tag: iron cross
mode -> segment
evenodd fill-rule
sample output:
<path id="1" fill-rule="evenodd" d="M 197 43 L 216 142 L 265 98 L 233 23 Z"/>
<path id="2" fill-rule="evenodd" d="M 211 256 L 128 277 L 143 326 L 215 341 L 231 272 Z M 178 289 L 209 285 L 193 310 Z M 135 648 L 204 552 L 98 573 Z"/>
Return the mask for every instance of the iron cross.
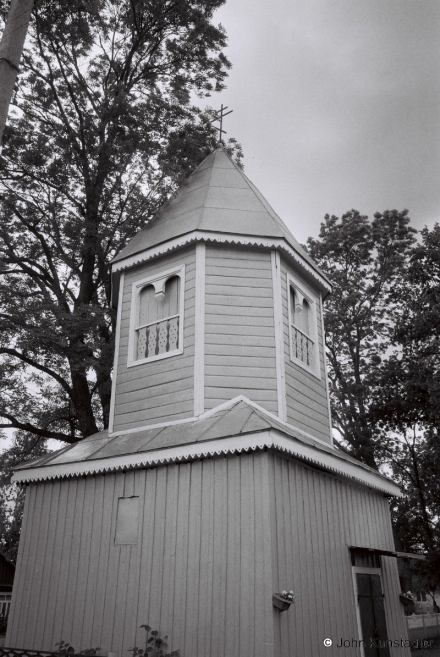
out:
<path id="1" fill-rule="evenodd" d="M 216 117 L 209 122 L 213 123 L 215 121 L 219 121 L 220 123 L 220 127 L 216 126 L 212 126 L 216 129 L 219 130 L 220 136 L 220 140 L 222 140 L 222 133 L 227 134 L 225 130 L 224 131 L 222 127 L 223 123 L 223 118 L 227 115 L 233 112 L 233 110 L 229 110 L 231 111 L 225 113 L 225 110 L 229 108 L 227 106 L 223 108 L 223 103 L 220 110 L 215 111 Z"/>

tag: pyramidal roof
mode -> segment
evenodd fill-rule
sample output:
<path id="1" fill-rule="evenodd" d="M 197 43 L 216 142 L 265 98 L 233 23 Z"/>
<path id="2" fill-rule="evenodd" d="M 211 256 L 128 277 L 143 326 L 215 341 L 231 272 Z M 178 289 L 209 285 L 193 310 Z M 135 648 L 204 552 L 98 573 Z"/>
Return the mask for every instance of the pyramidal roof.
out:
<path id="1" fill-rule="evenodd" d="M 283 239 L 322 276 L 325 278 L 311 259 L 266 200 L 243 172 L 220 146 L 203 161 L 176 192 L 171 199 L 130 241 L 114 259 L 115 263 L 150 248 L 195 231 L 231 234 L 251 237 Z"/>

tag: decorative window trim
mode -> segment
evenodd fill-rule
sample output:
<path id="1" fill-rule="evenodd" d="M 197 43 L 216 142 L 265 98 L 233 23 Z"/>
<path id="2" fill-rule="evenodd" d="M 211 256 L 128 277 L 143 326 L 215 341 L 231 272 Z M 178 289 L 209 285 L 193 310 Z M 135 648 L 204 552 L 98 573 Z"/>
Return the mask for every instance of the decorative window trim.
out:
<path id="1" fill-rule="evenodd" d="M 288 271 L 287 276 L 287 291 L 288 313 L 289 341 L 289 346 L 290 360 L 297 365 L 317 378 L 321 379 L 320 365 L 319 360 L 319 347 L 317 321 L 316 300 L 309 290 L 292 275 Z M 292 346 L 293 342 L 293 337 L 292 330 L 293 326 L 291 320 L 292 316 L 291 297 L 290 292 L 291 288 L 298 294 L 307 300 L 311 311 L 312 327 L 310 333 L 307 337 L 313 342 L 313 367 L 308 365 L 294 355 Z"/>
<path id="2" fill-rule="evenodd" d="M 325 333 L 324 316 L 323 299 L 322 292 L 320 292 L 319 299 L 319 307 L 321 319 L 321 333 L 323 341 L 324 367 L 324 378 L 326 390 L 329 424 L 329 432 L 331 444 L 333 447 L 334 443 L 333 430 L 330 399 L 329 379 L 327 361 L 325 347 Z"/>
<path id="3" fill-rule="evenodd" d="M 282 285 L 281 272 L 281 266 L 280 255 L 278 251 L 272 249 L 271 254 L 272 280 L 273 288 L 274 313 L 275 335 L 276 372 L 277 378 L 277 405 L 278 415 L 281 420 L 287 422 L 287 406 L 286 389 L 285 366 L 284 330 L 283 313 Z"/>
<path id="4" fill-rule="evenodd" d="M 113 432 L 114 423 L 115 407 L 116 385 L 118 370 L 119 360 L 121 325 L 123 302 L 123 297 L 125 281 L 125 271 L 121 273 L 120 285 L 118 295 L 117 321 L 116 322 L 115 347 L 113 366 L 112 382 L 109 421 L 109 432 Z"/>
<path id="5" fill-rule="evenodd" d="M 183 353 L 184 302 L 185 282 L 185 264 L 137 281 L 132 284 L 128 353 L 127 362 L 127 367 L 131 367 L 160 360 L 178 355 Z M 140 294 L 143 288 L 150 285 L 154 286 L 156 294 L 164 293 L 166 283 L 170 278 L 176 276 L 180 278 L 179 326 L 179 348 L 174 350 L 143 359 L 135 359 L 134 357 L 136 342 L 137 319 L 139 311 L 139 306 Z"/>

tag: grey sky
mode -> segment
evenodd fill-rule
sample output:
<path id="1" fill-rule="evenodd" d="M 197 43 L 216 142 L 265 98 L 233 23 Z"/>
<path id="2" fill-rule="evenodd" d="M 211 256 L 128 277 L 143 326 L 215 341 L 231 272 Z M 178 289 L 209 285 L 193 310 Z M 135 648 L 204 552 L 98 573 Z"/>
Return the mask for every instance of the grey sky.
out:
<path id="1" fill-rule="evenodd" d="M 317 236 L 324 213 L 339 215 L 353 207 L 371 216 L 376 210 L 409 208 L 413 225 L 420 227 L 439 221 L 440 118 L 440 4 L 437 0 L 288 0 L 229 0 L 214 17 L 225 26 L 229 39 L 227 54 L 233 65 L 225 92 L 210 99 L 215 108 L 222 102 L 235 111 L 224 121 L 228 136 L 234 136 L 244 145 L 245 171 L 302 243 L 310 235 Z"/>

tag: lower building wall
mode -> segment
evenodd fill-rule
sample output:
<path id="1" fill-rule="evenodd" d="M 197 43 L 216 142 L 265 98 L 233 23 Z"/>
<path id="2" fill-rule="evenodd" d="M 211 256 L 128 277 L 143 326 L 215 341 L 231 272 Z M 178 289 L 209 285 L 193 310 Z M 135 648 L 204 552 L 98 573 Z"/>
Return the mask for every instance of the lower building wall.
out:
<path id="1" fill-rule="evenodd" d="M 133 646 L 143 647 L 145 632 L 139 626 L 146 623 L 170 639 L 169 649 L 180 649 L 181 657 L 214 656 L 273 657 L 271 582 L 271 554 L 267 466 L 263 471 L 265 455 L 261 454 L 216 459 L 139 471 L 32 485 L 28 487 L 16 582 L 6 646 L 50 650 L 62 639 L 72 644 L 77 651 L 100 646 L 102 656 L 116 650 L 121 657 Z M 141 513 L 138 546 L 114 546 L 117 499 L 139 494 Z"/>
<path id="2" fill-rule="evenodd" d="M 389 550 L 394 550 L 388 499 L 384 496 L 303 466 L 297 462 L 276 456 L 270 456 L 270 478 L 274 492 L 272 510 L 272 534 L 276 539 L 273 568 L 275 589 L 295 590 L 296 600 L 289 610 L 275 616 L 275 654 L 284 657 L 299 655 L 318 657 L 360 656 L 360 634 L 356 614 L 356 603 L 349 545 Z M 408 640 L 406 622 L 399 598 L 400 590 L 396 559 L 381 557 L 381 575 L 389 640 Z M 391 657 L 410 657 L 410 648 L 391 648 Z M 324 639 L 332 639 L 332 646 L 324 647 Z M 341 647 L 341 640 L 352 643 Z"/>
<path id="3" fill-rule="evenodd" d="M 359 638 L 350 557 L 347 545 L 367 545 L 389 549 L 393 548 L 387 500 L 380 495 L 358 488 L 289 460 L 266 453 L 252 453 L 130 472 L 28 485 L 19 555 L 6 646 L 52 651 L 59 640 L 69 641 L 77 651 L 99 646 L 101 656 L 115 650 L 122 657 L 134 646 L 143 647 L 144 631 L 138 627 L 146 623 L 169 638 L 169 649 L 180 649 L 180 657 L 306 657 L 358 655 L 359 651 L 336 649 L 339 638 Z M 400 606 L 397 574 L 393 559 L 383 559 L 383 578 L 389 638 L 405 636 L 405 622 Z M 118 497 L 139 496 L 140 510 L 137 545 L 114 545 Z M 293 588 L 297 597 L 289 611 L 281 613 L 272 607 L 272 593 Z M 327 636 L 335 642 L 332 648 L 324 648 L 323 641 Z M 401 649 L 391 657 L 410 655 Z"/>

